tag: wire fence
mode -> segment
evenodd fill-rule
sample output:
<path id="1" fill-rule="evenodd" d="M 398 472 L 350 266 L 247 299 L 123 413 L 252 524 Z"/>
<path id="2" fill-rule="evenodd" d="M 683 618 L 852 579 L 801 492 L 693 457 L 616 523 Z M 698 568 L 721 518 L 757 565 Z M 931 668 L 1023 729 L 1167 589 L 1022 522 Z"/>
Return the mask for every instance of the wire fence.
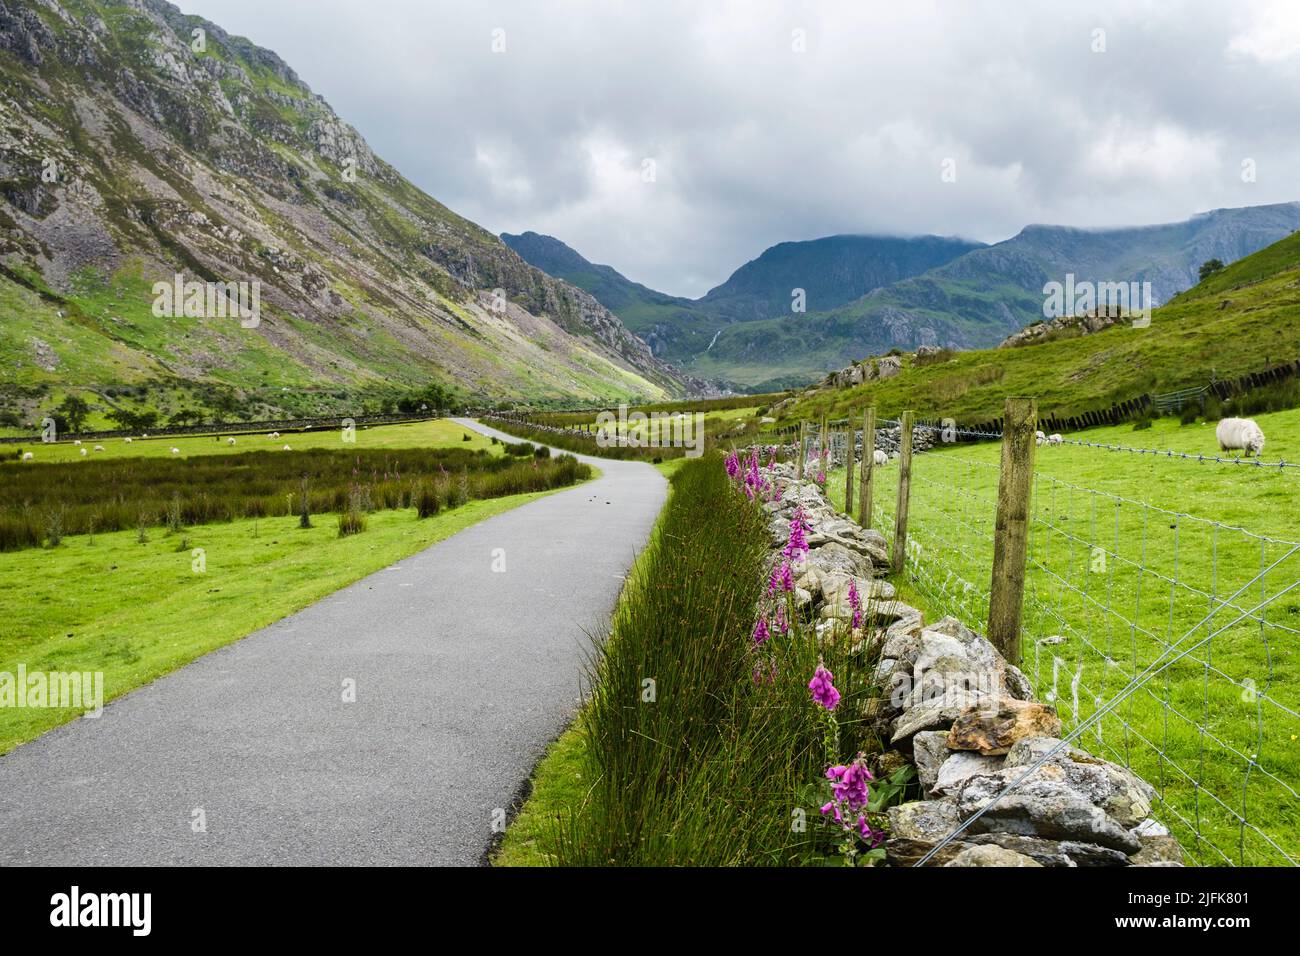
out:
<path id="1" fill-rule="evenodd" d="M 1157 789 L 1156 815 L 1180 840 L 1191 862 L 1209 865 L 1297 865 L 1300 850 L 1300 543 L 1281 531 L 1264 532 L 1244 526 L 1290 504 L 1295 487 L 1281 469 L 1244 473 L 1231 467 L 1208 476 L 1222 513 L 1198 514 L 1066 478 L 1055 472 L 1067 466 L 1040 449 L 1033 478 L 1021 630 L 1022 667 L 1041 699 L 1056 706 L 1067 737 L 1099 756 L 1131 768 Z M 982 633 L 988 624 L 1000 470 L 998 447 L 920 443 L 912 459 L 904 577 L 933 611 L 951 614 Z M 893 538 L 898 468 L 884 467 L 875 470 L 872 526 Z M 1166 497 L 1178 502 L 1179 473 L 1206 457 L 1162 454 Z M 1081 448 L 1112 450 L 1105 443 L 1071 442 Z M 877 427 L 897 429 L 899 422 L 886 420 Z M 1203 481 L 1196 500 L 1207 500 Z"/>

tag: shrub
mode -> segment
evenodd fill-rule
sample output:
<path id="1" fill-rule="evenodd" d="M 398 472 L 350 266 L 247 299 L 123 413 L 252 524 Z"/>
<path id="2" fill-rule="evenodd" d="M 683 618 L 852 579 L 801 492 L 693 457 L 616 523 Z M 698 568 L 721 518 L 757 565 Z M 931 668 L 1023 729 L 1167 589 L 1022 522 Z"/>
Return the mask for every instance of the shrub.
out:
<path id="1" fill-rule="evenodd" d="M 532 456 L 537 448 L 531 442 L 524 442 L 507 444 L 505 448 L 505 454 L 518 457 Z"/>
<path id="2" fill-rule="evenodd" d="M 535 448 L 533 455 L 534 459 L 540 460 L 549 458 L 551 454 L 549 446 L 540 445 Z"/>
<path id="3" fill-rule="evenodd" d="M 1179 415 L 1180 424 L 1184 426 L 1194 424 L 1200 416 L 1200 409 L 1198 405 L 1192 404 L 1184 407 Z"/>

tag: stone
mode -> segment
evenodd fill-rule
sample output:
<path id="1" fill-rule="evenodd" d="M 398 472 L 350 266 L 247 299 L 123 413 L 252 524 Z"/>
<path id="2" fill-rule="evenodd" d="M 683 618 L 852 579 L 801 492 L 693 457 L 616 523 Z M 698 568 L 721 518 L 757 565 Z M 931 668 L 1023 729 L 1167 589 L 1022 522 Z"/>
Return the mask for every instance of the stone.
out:
<path id="1" fill-rule="evenodd" d="M 1124 767 L 1094 756 L 1072 746 L 1067 746 L 1050 758 L 1044 766 L 1053 766 L 1060 769 L 1070 784 L 1125 828 L 1136 828 L 1149 818 L 1156 792 L 1150 785 Z M 1033 737 L 1017 742 L 1007 754 L 1005 767 L 1020 770 L 1036 762 L 1062 742 L 1053 737 Z"/>
<path id="2" fill-rule="evenodd" d="M 897 867 L 913 867 L 928 853 L 933 849 L 935 843 L 908 838 L 903 838 L 891 836 L 883 845 L 886 855 L 886 860 L 889 865 Z M 932 866 L 943 866 L 972 845 L 960 840 L 953 840 L 937 852 L 927 865 Z"/>
<path id="3" fill-rule="evenodd" d="M 947 867 L 1042 867 L 1042 863 L 1020 853 L 993 845 L 976 846 L 968 846 L 943 865 Z"/>
<path id="4" fill-rule="evenodd" d="M 1129 831 L 1139 838 L 1146 836 L 1166 836 L 1170 835 L 1170 831 L 1162 824 L 1157 821 L 1153 818 L 1148 818 Z"/>
<path id="5" fill-rule="evenodd" d="M 1030 737 L 1054 736 L 1060 732 L 1061 723 L 1053 707 L 1034 701 L 1024 701 L 1005 697 L 995 700 L 986 699 L 956 717 L 952 725 L 948 741 L 949 748 L 955 750 L 972 750 L 987 755 L 1006 754 L 1017 741 Z"/>
<path id="6" fill-rule="evenodd" d="M 1003 832 L 1096 844 L 1132 854 L 1141 848 L 1141 842 L 1070 784 L 1061 768 L 1047 765 L 1002 797 L 998 796 L 1023 773 L 1023 768 L 1007 768 L 991 773 L 981 773 L 968 778 L 957 793 L 955 803 L 963 820 L 985 811 L 971 826 L 973 832 Z"/>
<path id="7" fill-rule="evenodd" d="M 1067 640 L 1066 637 L 1059 635 L 1055 635 L 1043 638 L 1042 638 L 1037 641 L 1038 644 L 1044 646 L 1052 646 L 1064 644 Z"/>
<path id="8" fill-rule="evenodd" d="M 938 776 L 939 769 L 951 754 L 946 745 L 946 731 L 923 731 L 915 734 L 912 740 L 913 752 L 913 761 L 917 774 L 918 781 L 924 791 L 928 793 L 933 786 Z"/>
<path id="9" fill-rule="evenodd" d="M 967 752 L 949 752 L 949 756 L 941 765 L 930 791 L 935 795 L 955 793 L 968 778 L 978 773 L 992 772 L 1002 768 L 1003 758 L 994 756 L 988 756 Z"/>
<path id="10" fill-rule="evenodd" d="M 891 838 L 909 839 L 932 845 L 938 842 L 959 826 L 961 822 L 956 805 L 950 800 L 928 800 L 911 802 L 888 808 L 887 813 Z"/>
<path id="11" fill-rule="evenodd" d="M 840 543 L 830 542 L 810 550 L 807 559 L 807 564 L 811 567 L 816 567 L 819 573 L 841 572 L 854 576 L 868 579 L 872 577 L 872 568 L 870 563 L 864 559 L 862 555 Z"/>
<path id="12" fill-rule="evenodd" d="M 979 704 L 982 699 L 979 695 L 963 690 L 949 690 L 939 697 L 924 702 L 904 711 L 893 723 L 891 741 L 895 745 L 910 739 L 918 731 L 951 727 L 958 716 Z"/>
<path id="13" fill-rule="evenodd" d="M 1010 833 L 985 833 L 967 836 L 963 835 L 967 842 L 976 845 L 996 845 L 1033 858 L 1046 867 L 1076 867 L 1127 866 L 1130 858 L 1123 852 L 1094 844 L 1075 841 L 1058 841 Z"/>
<path id="14" fill-rule="evenodd" d="M 1134 866 L 1183 866 L 1181 848 L 1176 838 L 1170 835 L 1159 836 L 1143 835 L 1140 839 L 1141 847 L 1138 852 L 1131 856 L 1129 862 Z"/>
<path id="15" fill-rule="evenodd" d="M 1004 681 L 1008 696 L 1020 700 L 1032 700 L 1034 696 L 1032 684 L 1020 669 L 1013 665 L 1005 664 Z"/>

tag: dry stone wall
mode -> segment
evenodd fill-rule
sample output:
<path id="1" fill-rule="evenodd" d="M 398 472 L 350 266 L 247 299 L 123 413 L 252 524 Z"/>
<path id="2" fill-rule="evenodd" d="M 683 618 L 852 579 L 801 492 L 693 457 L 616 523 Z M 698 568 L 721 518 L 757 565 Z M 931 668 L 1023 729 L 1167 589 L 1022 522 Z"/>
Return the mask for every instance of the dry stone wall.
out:
<path id="1" fill-rule="evenodd" d="M 890 809 L 886 859 L 893 865 L 914 865 L 938 846 L 961 824 L 978 816 L 968 828 L 932 855 L 931 866 L 1181 866 L 1181 851 L 1176 839 L 1151 815 L 1156 791 L 1130 770 L 1073 746 L 1064 746 L 1006 794 L 1002 792 L 1061 743 L 1062 724 L 1054 708 L 1035 699 L 1030 681 L 983 637 L 949 616 L 929 625 L 921 611 L 902 602 L 888 579 L 889 549 L 884 536 L 836 513 L 815 483 L 795 480 L 793 466 L 777 463 L 772 470 L 778 494 L 765 504 L 772 544 L 769 569 L 779 563 L 795 510 L 801 507 L 810 530 L 808 559 L 796 569 L 795 602 L 815 619 L 819 643 L 850 633 L 849 581 L 868 602 L 861 650 L 876 657 L 876 679 L 883 693 L 866 716 L 875 721 L 892 749 L 877 760 L 883 770 L 907 761 L 915 767 L 922 798 Z"/>

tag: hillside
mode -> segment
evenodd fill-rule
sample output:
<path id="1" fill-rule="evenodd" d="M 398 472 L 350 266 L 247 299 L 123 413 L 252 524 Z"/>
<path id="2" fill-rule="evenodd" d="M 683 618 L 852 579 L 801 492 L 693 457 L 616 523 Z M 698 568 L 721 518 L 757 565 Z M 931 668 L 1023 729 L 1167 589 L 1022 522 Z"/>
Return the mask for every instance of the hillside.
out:
<path id="1" fill-rule="evenodd" d="M 835 417 L 874 402 L 885 416 L 911 408 L 926 417 L 954 417 L 958 422 L 975 423 L 999 417 L 1006 395 L 1030 395 L 1038 398 L 1040 415 L 1071 416 L 1145 394 L 1203 385 L 1213 378 L 1229 379 L 1295 360 L 1300 352 L 1300 234 L 1293 234 L 1239 261 L 1155 310 L 1148 329 L 1122 323 L 1092 334 L 1017 347 L 958 353 L 948 360 L 918 367 L 906 356 L 903 371 L 893 378 L 847 389 L 821 388 L 808 391 L 780 410 L 787 419 L 818 418 L 825 410 Z"/>
<path id="2" fill-rule="evenodd" d="M 380 407 L 396 393 L 434 381 L 479 398 L 559 400 L 681 395 L 694 385 L 658 359 L 593 297 L 530 266 L 493 235 L 442 206 L 392 169 L 275 54 L 159 0 L 8 0 L 0 6 L 0 264 L 0 384 L 6 409 L 28 417 L 66 389 L 82 390 L 100 407 L 145 404 L 168 416 L 184 410 L 256 415 Z M 153 285 L 180 273 L 188 281 L 260 283 L 261 323 L 254 329 L 228 318 L 155 316 Z"/>
<path id="3" fill-rule="evenodd" d="M 807 380 L 871 355 L 882 354 L 894 347 L 910 350 L 922 344 L 969 350 L 988 347 L 1043 316 L 1043 285 L 1073 272 L 1078 281 L 1107 282 L 1150 281 L 1155 304 L 1162 303 L 1195 284 L 1200 264 L 1213 258 L 1232 263 L 1300 229 L 1300 203 L 1216 210 L 1182 222 L 1144 227 L 1090 230 L 1051 226 L 1030 226 L 1009 240 L 970 252 L 924 274 L 882 287 L 848 305 L 792 318 L 771 319 L 726 328 L 707 355 L 690 365 L 693 372 L 706 377 L 720 375 L 756 385 L 781 375 L 802 374 Z"/>
<path id="4" fill-rule="evenodd" d="M 718 318 L 691 300 L 662 293 L 630 280 L 610 266 L 591 263 L 562 241 L 532 231 L 517 235 L 501 234 L 502 241 L 530 264 L 548 274 L 587 291 L 649 345 L 655 355 L 675 363 L 685 362 L 704 349 L 721 324 Z"/>

